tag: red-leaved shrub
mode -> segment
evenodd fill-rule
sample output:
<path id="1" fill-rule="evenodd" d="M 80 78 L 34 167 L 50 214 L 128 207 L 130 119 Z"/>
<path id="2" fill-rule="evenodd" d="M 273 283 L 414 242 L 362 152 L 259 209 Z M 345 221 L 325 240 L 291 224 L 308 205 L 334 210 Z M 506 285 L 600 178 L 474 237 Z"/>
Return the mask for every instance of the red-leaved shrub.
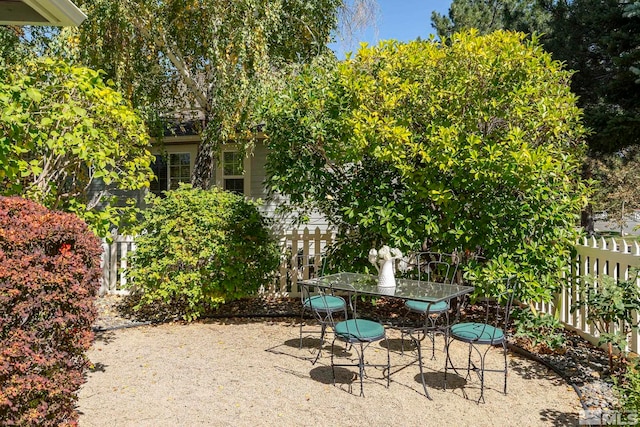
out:
<path id="1" fill-rule="evenodd" d="M 89 230 L 84 222 L 72 214 L 51 211 L 33 202 L 17 197 L 0 197 L 0 425 L 50 426 L 77 425 L 78 414 L 75 408 L 77 392 L 83 381 L 83 371 L 89 362 L 84 353 L 93 340 L 92 325 L 97 315 L 94 302 L 99 288 L 101 247 L 99 239 Z"/>

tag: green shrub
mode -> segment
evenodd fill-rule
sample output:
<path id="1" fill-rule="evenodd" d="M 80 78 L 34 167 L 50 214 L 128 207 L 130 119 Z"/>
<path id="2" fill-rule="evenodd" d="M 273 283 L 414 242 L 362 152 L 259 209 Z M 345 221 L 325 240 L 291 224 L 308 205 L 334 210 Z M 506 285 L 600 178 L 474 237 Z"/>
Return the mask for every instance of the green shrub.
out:
<path id="1" fill-rule="evenodd" d="M 137 213 L 134 199 L 126 200 L 124 194 L 147 188 L 153 175 L 150 165 L 153 157 L 149 151 L 151 146 L 143 120 L 131 107 L 121 94 L 115 91 L 111 83 L 103 81 L 101 72 L 72 65 L 60 59 L 40 57 L 3 68 L 0 79 L 0 195 L 20 195 L 53 209 L 74 213 L 83 218 L 95 232 L 102 236 L 107 235 L 113 224 L 122 230 L 129 219 Z M 100 188 L 102 191 L 87 191 L 88 188 Z M 120 202 L 115 204 L 118 193 Z"/>
<path id="2" fill-rule="evenodd" d="M 577 300 L 572 304 L 571 312 L 582 309 L 586 312 L 587 322 L 595 327 L 599 335 L 599 346 L 606 343 L 608 348 L 610 369 L 613 369 L 613 351 L 614 347 L 620 351 L 626 357 L 627 340 L 631 331 L 637 328 L 638 324 L 633 313 L 640 311 L 640 289 L 637 285 L 638 269 L 632 269 L 630 278 L 626 280 L 619 279 L 606 275 L 595 276 L 589 275 L 585 276 L 576 284 Z"/>
<path id="3" fill-rule="evenodd" d="M 76 425 L 78 416 L 75 406 L 78 388 L 84 382 L 83 370 L 88 364 L 84 351 L 90 346 L 93 336 L 91 327 L 97 315 L 94 303 L 100 283 L 101 272 L 100 265 L 101 246 L 99 241 L 82 220 L 71 214 L 51 211 L 33 202 L 18 197 L 8 198 L 0 197 L 0 419 L 3 425 L 32 425 L 45 426 Z"/>
<path id="4" fill-rule="evenodd" d="M 564 346 L 564 337 L 561 332 L 562 326 L 561 322 L 552 316 L 546 313 L 534 313 L 529 306 L 525 308 L 514 310 L 512 316 L 515 329 L 515 336 L 524 338 L 529 340 L 532 348 L 539 347 L 542 351 L 545 347 L 554 352 Z"/>
<path id="5" fill-rule="evenodd" d="M 626 367 L 626 371 L 621 379 L 616 381 L 616 390 L 620 398 L 620 403 L 623 409 L 630 412 L 636 413 L 640 412 L 640 370 L 639 361 L 636 359 L 629 362 Z"/>
<path id="6" fill-rule="evenodd" d="M 167 316 L 180 316 L 186 320 L 193 320 L 203 315 L 207 310 L 225 302 L 252 294 L 269 281 L 279 264 L 279 248 L 268 227 L 267 220 L 260 214 L 256 203 L 246 200 L 241 196 L 217 189 L 207 190 L 193 189 L 189 186 L 181 186 L 178 190 L 166 192 L 166 198 L 153 200 L 150 208 L 145 211 L 136 242 L 137 248 L 131 258 L 131 268 L 128 274 L 134 295 L 141 298 L 133 310 L 154 307 L 156 321 Z"/>
<path id="7" fill-rule="evenodd" d="M 523 301 L 551 301 L 567 267 L 577 236 L 575 226 L 589 193 L 581 177 L 585 131 L 570 83 L 572 74 L 540 47 L 538 39 L 524 34 L 498 31 L 484 36 L 474 32 L 459 33 L 442 42 L 422 40 L 405 43 L 382 41 L 378 46 L 363 46 L 348 60 L 318 59 L 296 71 L 285 88 L 276 86 L 263 99 L 263 116 L 269 147 L 266 165 L 266 185 L 274 192 L 286 195 L 294 212 L 316 210 L 325 216 L 337 232 L 333 247 L 336 261 L 344 268 L 365 270 L 369 250 L 385 244 L 405 252 L 420 249 L 426 241 L 429 250 L 479 252 L 488 260 L 475 283 L 479 295 L 498 294 L 504 290 L 489 288 L 498 279 L 516 274 L 518 281 L 518 298 Z"/>

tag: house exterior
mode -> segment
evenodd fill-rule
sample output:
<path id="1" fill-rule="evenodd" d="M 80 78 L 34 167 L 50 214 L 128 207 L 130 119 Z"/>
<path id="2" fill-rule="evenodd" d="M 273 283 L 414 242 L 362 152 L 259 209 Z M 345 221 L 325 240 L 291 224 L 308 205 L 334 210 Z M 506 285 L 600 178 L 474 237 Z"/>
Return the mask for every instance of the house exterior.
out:
<path id="1" fill-rule="evenodd" d="M 263 138 L 259 138 L 251 154 L 247 155 L 241 144 L 231 143 L 224 144 L 214 165 L 213 185 L 228 191 L 233 191 L 255 200 L 262 199 L 262 212 L 275 221 L 274 226 L 281 231 L 289 231 L 292 227 L 289 218 L 276 217 L 276 209 L 278 205 L 278 200 L 266 201 L 267 195 L 264 183 L 266 176 L 265 167 L 268 147 Z M 159 195 L 162 191 L 178 188 L 179 183 L 189 183 L 195 166 L 195 162 L 201 140 L 200 135 L 188 125 L 183 125 L 171 134 L 163 137 L 162 142 L 153 144 L 152 153 L 157 157 L 152 168 L 158 179 L 151 184 L 150 191 Z M 328 230 L 328 223 L 322 215 L 317 213 L 311 215 L 309 223 L 303 225 L 311 229 L 319 227 L 322 232 Z"/>

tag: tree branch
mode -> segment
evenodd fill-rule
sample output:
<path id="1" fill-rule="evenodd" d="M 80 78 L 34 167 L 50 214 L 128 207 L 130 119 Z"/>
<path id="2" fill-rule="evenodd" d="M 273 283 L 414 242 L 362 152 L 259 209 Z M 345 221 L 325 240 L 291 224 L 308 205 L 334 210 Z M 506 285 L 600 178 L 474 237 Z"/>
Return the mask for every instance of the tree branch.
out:
<path id="1" fill-rule="evenodd" d="M 209 107 L 206 94 L 200 88 L 197 82 L 190 73 L 186 63 L 182 58 L 179 48 L 173 43 L 166 38 L 166 34 L 160 32 L 153 35 L 141 20 L 142 13 L 134 6 L 129 2 L 134 13 L 132 21 L 136 28 L 145 36 L 155 43 L 159 50 L 163 51 L 181 76 L 186 87 L 193 94 L 201 108 L 205 113 L 209 111 Z M 146 16 L 146 23 L 151 23 L 148 13 Z"/>

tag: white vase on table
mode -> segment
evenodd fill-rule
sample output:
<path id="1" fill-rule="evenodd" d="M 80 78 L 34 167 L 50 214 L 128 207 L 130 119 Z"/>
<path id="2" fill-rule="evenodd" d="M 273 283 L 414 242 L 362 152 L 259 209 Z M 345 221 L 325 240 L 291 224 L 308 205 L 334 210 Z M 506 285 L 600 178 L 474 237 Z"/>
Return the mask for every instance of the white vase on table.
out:
<path id="1" fill-rule="evenodd" d="M 378 280 L 378 290 L 382 293 L 389 295 L 393 295 L 396 286 L 396 282 L 394 274 L 394 259 L 390 259 L 384 261 L 380 270 Z"/>

